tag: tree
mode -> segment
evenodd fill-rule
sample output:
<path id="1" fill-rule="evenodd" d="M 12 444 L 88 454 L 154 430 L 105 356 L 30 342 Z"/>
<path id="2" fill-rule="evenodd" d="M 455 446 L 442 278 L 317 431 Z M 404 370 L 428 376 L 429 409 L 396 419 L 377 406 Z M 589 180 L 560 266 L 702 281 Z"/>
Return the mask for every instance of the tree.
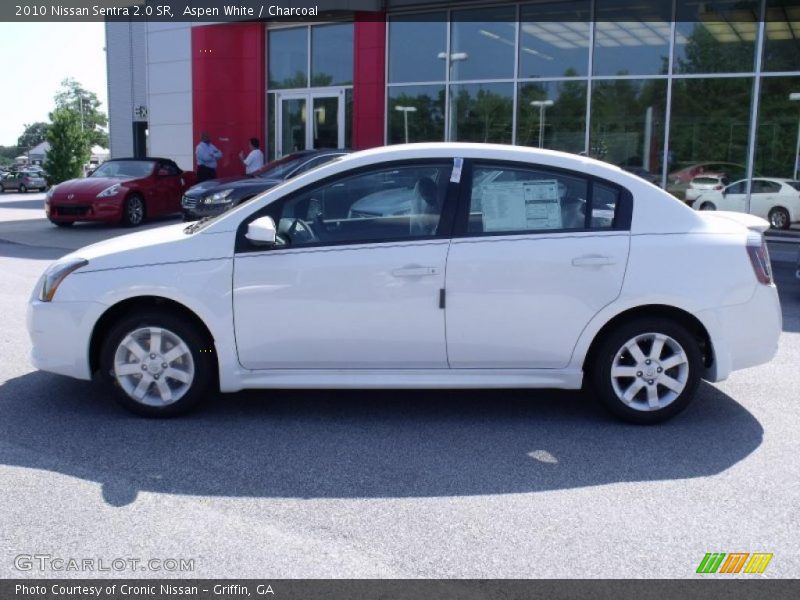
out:
<path id="1" fill-rule="evenodd" d="M 97 98 L 96 94 L 83 88 L 79 82 L 71 78 L 66 78 L 61 82 L 61 86 L 55 97 L 56 108 L 70 110 L 78 116 L 78 122 L 84 132 L 89 134 L 89 146 L 96 145 L 108 148 L 108 134 L 104 129 L 108 123 L 107 115 L 99 109 L 101 103 Z"/>
<path id="2" fill-rule="evenodd" d="M 47 132 L 51 124 L 44 122 L 35 122 L 33 123 L 24 125 L 24 132 L 18 139 L 17 146 L 27 149 L 35 146 L 46 140 Z"/>
<path id="3" fill-rule="evenodd" d="M 64 108 L 54 110 L 50 115 L 51 123 L 46 140 L 51 144 L 45 160 L 44 168 L 48 175 L 48 181 L 52 185 L 81 176 L 83 165 L 90 159 L 90 150 L 91 136 L 89 132 L 81 130 L 80 117 L 74 111 Z"/>

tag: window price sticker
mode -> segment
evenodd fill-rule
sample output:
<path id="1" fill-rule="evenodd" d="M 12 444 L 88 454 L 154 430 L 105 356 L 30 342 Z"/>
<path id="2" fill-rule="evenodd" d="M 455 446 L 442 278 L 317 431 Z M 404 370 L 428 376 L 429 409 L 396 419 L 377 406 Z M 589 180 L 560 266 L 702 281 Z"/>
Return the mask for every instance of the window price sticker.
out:
<path id="1" fill-rule="evenodd" d="M 460 183 L 463 164 L 463 158 L 454 158 L 453 168 L 451 173 L 450 182 L 455 183 Z"/>

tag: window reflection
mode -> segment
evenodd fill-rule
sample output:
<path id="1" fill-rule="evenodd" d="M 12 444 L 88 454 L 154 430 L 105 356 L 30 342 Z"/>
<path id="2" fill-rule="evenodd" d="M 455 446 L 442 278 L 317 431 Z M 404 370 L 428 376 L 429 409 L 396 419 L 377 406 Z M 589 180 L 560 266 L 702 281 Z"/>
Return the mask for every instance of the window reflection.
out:
<path id="1" fill-rule="evenodd" d="M 303 87 L 308 86 L 308 54 L 307 39 L 308 31 L 306 27 L 282 30 L 273 30 L 268 33 L 268 57 L 269 63 L 268 88 L 273 89 L 281 89 Z"/>
<path id="2" fill-rule="evenodd" d="M 769 71 L 794 71 L 800 69 L 800 6 L 785 6 L 785 0 L 767 0 L 766 42 L 764 46 L 763 61 L 763 69 Z"/>
<path id="3" fill-rule="evenodd" d="M 583 81 L 567 81 L 563 82 L 520 83 L 518 105 L 517 144 L 580 153 L 585 147 L 586 95 L 587 84 Z"/>
<path id="4" fill-rule="evenodd" d="M 586 0 L 575 2 L 553 2 L 542 4 L 522 5 L 520 16 L 519 78 L 571 76 L 586 76 L 588 69 L 588 64 L 590 37 L 590 3 Z"/>
<path id="5" fill-rule="evenodd" d="M 694 0 L 678 0 L 676 30 L 674 73 L 687 73 L 747 72 L 754 70 L 754 57 L 757 22 L 760 11 L 760 0 L 719 0 L 699 3 Z"/>
<path id="6" fill-rule="evenodd" d="M 387 119 L 388 123 L 388 144 L 400 143 L 444 140 L 444 125 L 445 89 L 443 85 L 432 85 L 430 86 L 402 86 L 390 88 L 389 95 Z"/>
<path id="7" fill-rule="evenodd" d="M 771 77 L 762 79 L 754 172 L 767 177 L 796 178 L 798 166 L 797 150 L 800 145 L 800 77 Z M 792 101 L 792 97 L 798 98 Z"/>
<path id="8" fill-rule="evenodd" d="M 653 183 L 660 185 L 662 178 L 662 163 L 667 82 L 661 79 L 643 80 L 597 81 L 593 82 L 590 146 L 589 155 L 619 166 Z"/>
<path id="9" fill-rule="evenodd" d="M 340 24 L 312 27 L 311 86 L 352 85 L 353 73 L 353 23 Z"/>
<path id="10" fill-rule="evenodd" d="M 513 89 L 512 83 L 487 83 L 485 84 L 470 84 L 452 85 L 450 89 L 450 140 L 455 141 L 463 141 L 511 144 L 512 136 Z"/>
<path id="11" fill-rule="evenodd" d="M 507 7 L 453 12 L 453 21 L 451 27 L 450 80 L 504 79 L 513 77 L 516 28 L 516 9 L 513 5 Z M 439 55 L 442 60 L 446 59 L 446 52 Z"/>
<path id="12" fill-rule="evenodd" d="M 596 0 L 596 18 L 594 60 L 594 74 L 599 75 L 637 75 L 666 74 L 668 70 L 671 27 L 671 2 L 663 2 L 659 3 L 647 2 L 641 4 L 631 3 L 626 0 Z"/>
<path id="13" fill-rule="evenodd" d="M 389 83 L 445 81 L 445 61 L 438 56 L 446 51 L 447 43 L 447 26 L 445 13 L 434 13 L 416 17 L 420 21 L 414 21 L 415 16 L 389 19 Z"/>
<path id="14" fill-rule="evenodd" d="M 698 175 L 723 174 L 731 181 L 743 178 L 746 172 L 748 135 L 753 78 L 708 78 L 675 80 L 673 86 L 667 190 L 682 199 L 692 179 Z"/>

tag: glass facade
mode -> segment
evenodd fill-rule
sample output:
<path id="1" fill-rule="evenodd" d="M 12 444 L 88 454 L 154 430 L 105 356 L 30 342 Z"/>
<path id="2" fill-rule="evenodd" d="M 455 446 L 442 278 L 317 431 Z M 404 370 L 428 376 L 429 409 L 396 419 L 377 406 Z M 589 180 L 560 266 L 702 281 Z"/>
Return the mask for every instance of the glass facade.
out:
<path id="1" fill-rule="evenodd" d="M 800 124 L 800 8 L 780 0 L 671 0 L 638 4 L 623 0 L 540 0 L 481 8 L 388 15 L 386 143 L 445 140 L 510 143 L 585 154 L 623 167 L 682 197 L 694 176 L 719 173 L 732 182 L 751 176 L 796 177 Z"/>

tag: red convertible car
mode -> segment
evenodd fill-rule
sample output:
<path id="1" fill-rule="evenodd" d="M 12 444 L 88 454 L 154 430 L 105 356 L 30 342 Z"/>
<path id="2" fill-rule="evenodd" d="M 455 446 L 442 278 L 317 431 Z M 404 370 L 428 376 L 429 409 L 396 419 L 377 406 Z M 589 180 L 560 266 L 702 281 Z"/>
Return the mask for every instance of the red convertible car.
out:
<path id="1" fill-rule="evenodd" d="M 106 161 L 87 178 L 69 180 L 51 188 L 45 200 L 45 208 L 48 219 L 60 227 L 70 226 L 76 221 L 101 221 L 118 223 L 130 227 L 138 226 L 147 218 L 180 212 L 183 192 L 194 184 L 196 179 L 194 172 L 183 172 L 172 160 L 160 158 L 125 158 Z"/>

